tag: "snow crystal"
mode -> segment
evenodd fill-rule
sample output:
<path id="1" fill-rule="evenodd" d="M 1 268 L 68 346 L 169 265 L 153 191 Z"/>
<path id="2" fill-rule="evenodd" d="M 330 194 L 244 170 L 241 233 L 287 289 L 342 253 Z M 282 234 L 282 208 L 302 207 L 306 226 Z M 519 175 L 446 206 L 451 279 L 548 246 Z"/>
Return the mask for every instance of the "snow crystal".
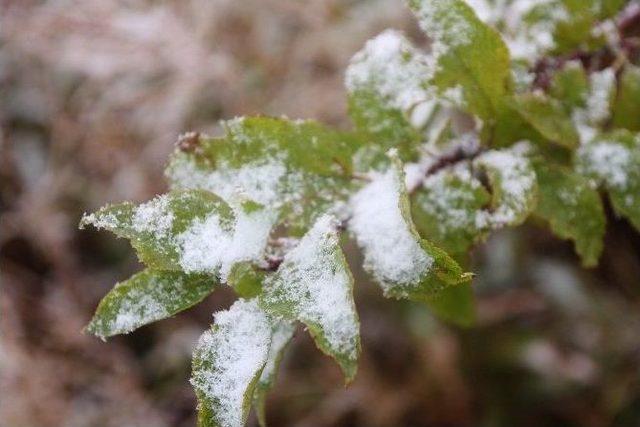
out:
<path id="1" fill-rule="evenodd" d="M 352 216 L 349 226 L 364 254 L 365 259 L 364 264 L 366 269 L 370 271 L 386 292 L 392 289 L 397 292 L 397 286 L 417 284 L 430 269 L 434 261 L 421 247 L 418 238 L 404 214 L 401 206 L 404 188 L 404 179 L 395 168 L 391 169 L 360 190 L 351 200 Z"/>
<path id="2" fill-rule="evenodd" d="M 504 38 L 513 59 L 525 60 L 532 63 L 543 53 L 555 47 L 553 34 L 558 23 L 569 19 L 569 13 L 563 4 L 558 4 L 553 0 L 515 0 L 505 8 L 502 14 L 505 18 Z M 527 15 L 536 7 L 544 7 L 553 4 L 550 16 L 531 25 L 526 22 Z"/>
<path id="3" fill-rule="evenodd" d="M 278 360 L 282 351 L 292 337 L 295 331 L 295 327 L 293 324 L 282 321 L 273 327 L 273 329 L 268 357 L 260 378 L 260 383 L 266 385 L 270 385 L 276 372 Z"/>
<path id="4" fill-rule="evenodd" d="M 108 328 L 116 333 L 127 333 L 150 321 L 162 319 L 170 315 L 165 305 L 163 305 L 158 296 L 149 292 L 149 288 L 145 287 L 138 290 L 133 289 L 129 292 L 121 296 L 118 312 L 112 323 Z"/>
<path id="5" fill-rule="evenodd" d="M 134 230 L 138 232 L 152 232 L 158 235 L 167 235 L 171 230 L 174 218 L 173 212 L 169 208 L 169 198 L 166 194 L 157 197 L 146 203 L 139 206 L 134 213 L 132 225 Z"/>
<path id="6" fill-rule="evenodd" d="M 271 325 L 265 313 L 260 309 L 255 301 L 238 300 L 226 311 L 215 313 L 215 324 L 213 328 L 202 335 L 196 347 L 194 357 L 196 361 L 204 361 L 201 366 L 194 369 L 191 382 L 194 387 L 206 400 L 206 404 L 213 404 L 211 411 L 218 424 L 223 427 L 242 427 L 244 420 L 243 406 L 247 389 L 265 364 L 268 356 L 271 336 Z"/>
<path id="7" fill-rule="evenodd" d="M 177 237 L 177 243 L 181 249 L 180 266 L 187 272 L 206 271 L 219 272 L 221 278 L 225 281 L 234 264 L 241 261 L 258 261 L 262 259 L 269 235 L 275 220 L 275 215 L 264 208 L 247 214 L 241 207 L 234 207 L 236 221 L 231 225 L 221 223 L 219 215 L 214 214 L 195 222 L 186 230 Z"/>
<path id="8" fill-rule="evenodd" d="M 203 170 L 197 167 L 194 162 L 188 159 L 178 161 L 167 170 L 167 174 L 174 188 L 183 189 L 203 189 L 213 192 L 225 200 L 231 200 L 240 188 L 250 199 L 265 206 L 276 207 L 282 203 L 282 181 L 287 175 L 287 169 L 282 159 L 270 158 L 244 165 L 239 168 L 233 168 L 223 164 L 218 166 L 216 170 L 211 171 Z"/>
<path id="9" fill-rule="evenodd" d="M 615 72 L 610 67 L 601 71 L 592 73 L 590 77 L 591 89 L 587 101 L 587 109 L 588 117 L 592 123 L 600 123 L 608 118 L 610 111 L 610 106 L 612 91 L 615 84 Z"/>
<path id="10" fill-rule="evenodd" d="M 345 83 L 350 93 L 362 89 L 366 90 L 372 88 L 380 95 L 389 101 L 392 107 L 407 112 L 416 105 L 433 98 L 433 94 L 426 90 L 424 83 L 432 74 L 432 68 L 426 56 L 413 47 L 403 34 L 395 30 L 387 30 L 366 43 L 363 49 L 354 55 L 346 72 Z"/>
<path id="11" fill-rule="evenodd" d="M 472 174 L 468 163 L 463 163 L 451 168 L 444 169 L 435 174 L 428 176 L 423 183 L 423 187 L 428 190 L 427 197 L 423 198 L 420 205 L 423 210 L 438 219 L 437 227 L 441 234 L 445 235 L 449 231 L 462 229 L 473 230 L 479 220 L 475 217 L 482 212 L 470 211 L 466 206 L 475 201 L 475 195 L 467 188 L 457 188 L 450 185 L 451 179 L 458 179 L 473 190 L 483 186 Z"/>
<path id="12" fill-rule="evenodd" d="M 480 229 L 488 227 L 498 227 L 508 224 L 515 224 L 521 212 L 526 211 L 531 202 L 532 194 L 536 185 L 536 177 L 528 159 L 521 152 L 526 149 L 526 145 L 516 145 L 511 149 L 487 151 L 474 160 L 474 165 L 484 167 L 498 176 L 494 185 L 498 186 L 493 192 L 499 191 L 501 202 L 493 212 L 483 211 L 476 217 L 476 226 Z"/>
<path id="13" fill-rule="evenodd" d="M 414 9 L 420 26 L 432 41 L 432 51 L 436 59 L 446 51 L 447 47 L 452 48 L 466 46 L 472 42 L 472 37 L 473 29 L 469 21 L 464 17 L 450 11 L 451 6 L 451 2 L 445 1 L 419 1 Z"/>
<path id="14" fill-rule="evenodd" d="M 578 152 L 578 154 L 582 161 L 579 165 L 582 173 L 595 175 L 604 181 L 610 186 L 616 188 L 625 188 L 627 185 L 628 172 L 631 167 L 631 160 L 628 148 L 618 143 L 604 141 L 581 146 Z"/>
<path id="15" fill-rule="evenodd" d="M 339 245 L 335 219 L 329 215 L 323 215 L 303 237 L 295 248 L 285 255 L 277 274 L 266 279 L 264 297 L 266 302 L 275 304 L 283 298 L 292 302 L 298 319 L 308 325 L 318 325 L 322 330 L 331 349 L 353 359 L 357 356 L 358 322 L 352 297 L 352 277 L 340 259 L 342 255 Z"/>

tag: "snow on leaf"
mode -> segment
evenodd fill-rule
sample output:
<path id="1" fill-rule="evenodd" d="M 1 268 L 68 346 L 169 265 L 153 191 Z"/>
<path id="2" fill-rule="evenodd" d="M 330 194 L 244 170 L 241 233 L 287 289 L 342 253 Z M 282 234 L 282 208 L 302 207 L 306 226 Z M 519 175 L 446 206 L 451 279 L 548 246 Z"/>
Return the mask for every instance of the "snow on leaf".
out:
<path id="1" fill-rule="evenodd" d="M 219 195 L 228 202 L 233 193 L 241 191 L 250 199 L 277 213 L 280 220 L 285 221 L 297 234 L 307 229 L 320 212 L 325 212 L 347 197 L 352 169 L 352 156 L 361 143 L 359 138 L 353 134 L 331 130 L 311 121 L 295 121 L 264 117 L 230 119 L 222 124 L 227 134 L 219 138 L 201 138 L 197 147 L 189 152 L 176 150 L 166 171 L 173 189 L 204 189 Z"/>
<path id="2" fill-rule="evenodd" d="M 464 0 L 409 0 L 409 4 L 417 17 L 420 25 L 432 42 L 432 52 L 435 69 L 432 81 L 441 91 L 456 87 L 460 87 L 469 111 L 484 120 L 496 119 L 502 109 L 505 96 L 508 92 L 510 78 L 509 53 L 499 34 L 492 28 L 482 22 Z"/>
<path id="3" fill-rule="evenodd" d="M 415 156 L 416 143 L 420 142 L 421 136 L 418 130 L 428 119 L 435 106 L 435 92 L 425 84 L 432 72 L 432 65 L 428 61 L 429 57 L 418 51 L 399 31 L 387 30 L 366 43 L 363 49 L 354 55 L 346 72 L 345 83 L 349 93 L 349 112 L 357 128 L 371 136 L 369 139 L 376 144 L 377 152 L 376 158 L 368 166 L 373 166 L 377 162 L 383 163 L 387 160 L 384 154 L 389 148 L 397 147 L 405 160 Z M 362 148 L 371 151 L 373 147 L 366 147 Z"/>
<path id="4" fill-rule="evenodd" d="M 142 326 L 171 316 L 196 304 L 210 294 L 218 283 L 213 277 L 203 274 L 187 274 L 179 272 L 152 270 L 148 269 L 134 275 L 129 279 L 116 285 L 101 301 L 92 320 L 86 328 L 88 332 L 103 338 L 123 333 L 128 333 Z"/>
<path id="5" fill-rule="evenodd" d="M 89 224 L 110 230 L 120 237 L 128 238 L 143 262 L 152 268 L 167 270 L 179 270 L 188 273 L 208 273 L 220 276 L 224 281 L 234 263 L 245 261 L 259 262 L 263 257 L 265 246 L 274 221 L 274 215 L 260 205 L 247 201 L 237 200 L 232 207 L 214 194 L 200 190 L 174 191 L 158 197 L 137 207 L 130 203 L 108 206 L 91 215 L 85 215 L 80 226 Z"/>
<path id="6" fill-rule="evenodd" d="M 267 394 L 274 385 L 281 360 L 284 354 L 284 351 L 291 340 L 295 331 L 295 325 L 285 321 L 279 321 L 272 328 L 271 344 L 266 363 L 255 389 L 253 399 L 253 404 L 256 411 L 259 423 L 261 427 L 266 427 L 266 417 L 265 406 Z"/>
<path id="7" fill-rule="evenodd" d="M 618 131 L 611 134 L 603 135 L 588 144 L 582 145 L 576 153 L 576 167 L 578 172 L 595 180 L 607 189 L 610 198 L 615 211 L 620 215 L 627 217 L 636 228 L 640 231 L 640 139 L 637 134 L 633 134 L 626 131 Z"/>
<path id="8" fill-rule="evenodd" d="M 404 173 L 396 158 L 391 168 L 385 173 L 380 175 L 356 194 L 351 201 L 352 218 L 349 222 L 349 227 L 364 254 L 364 267 L 381 286 L 386 296 L 419 300 L 426 300 L 447 286 L 457 284 L 465 280 L 465 276 L 459 266 L 445 253 L 427 241 L 420 238 L 410 217 L 408 197 L 406 191 Z"/>
<path id="9" fill-rule="evenodd" d="M 474 242 L 482 238 L 486 230 L 477 228 L 476 215 L 490 203 L 490 195 L 479 180 L 473 176 L 471 165 L 466 161 L 452 168 L 444 169 L 427 177 L 413 197 L 412 210 L 412 215 L 420 234 L 454 255 L 464 254 Z"/>
<path id="10" fill-rule="evenodd" d="M 347 382 L 351 381 L 356 373 L 358 356 L 360 352 L 359 323 L 353 299 L 353 280 L 339 243 L 335 219 L 328 214 L 319 218 L 311 229 L 305 234 L 296 247 L 287 253 L 275 274 L 265 278 L 260 304 L 268 313 L 290 321 L 298 320 L 305 324 L 319 349 L 336 359 L 343 371 Z"/>
<path id="11" fill-rule="evenodd" d="M 255 300 L 241 300 L 236 301 L 228 310 L 216 313 L 213 327 L 201 336 L 194 351 L 192 377 L 191 382 L 198 398 L 198 425 L 202 427 L 242 427 L 246 420 L 257 382 L 268 359 L 272 332 L 272 324 L 266 314 L 259 307 Z"/>
<path id="12" fill-rule="evenodd" d="M 530 161 L 526 156 L 527 146 L 519 144 L 508 149 L 487 151 L 476 158 L 473 162 L 474 167 L 485 170 L 492 189 L 492 197 L 491 210 L 482 210 L 476 217 L 476 224 L 479 229 L 487 228 L 492 229 L 500 228 L 506 225 L 513 226 L 521 224 L 535 208 L 538 190 L 535 172 Z"/>

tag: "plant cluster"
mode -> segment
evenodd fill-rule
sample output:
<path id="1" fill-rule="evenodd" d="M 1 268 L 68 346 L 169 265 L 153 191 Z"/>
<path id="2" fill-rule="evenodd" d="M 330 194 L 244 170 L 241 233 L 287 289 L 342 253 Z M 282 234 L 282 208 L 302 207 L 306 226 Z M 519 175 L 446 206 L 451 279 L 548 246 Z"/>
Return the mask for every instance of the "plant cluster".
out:
<path id="1" fill-rule="evenodd" d="M 409 5 L 431 42 L 429 51 L 416 48 L 402 33 L 389 29 L 371 40 L 353 58 L 346 73 L 352 131 L 333 130 L 315 122 L 263 117 L 238 118 L 221 123 L 226 133 L 212 138 L 193 133 L 182 135 L 166 170 L 171 191 L 140 205 L 125 203 L 107 206 L 83 218 L 80 226 L 90 224 L 130 240 L 146 269 L 116 285 L 100 304 L 87 330 L 102 338 L 128 332 L 192 307 L 220 286 L 231 286 L 240 298 L 227 310 L 216 313 L 213 326 L 201 336 L 194 352 L 192 382 L 198 398 L 199 426 L 241 427 L 252 404 L 264 425 L 266 395 L 274 382 L 279 363 L 298 322 L 304 325 L 320 350 L 336 359 L 348 383 L 355 377 L 360 350 L 359 323 L 353 297 L 353 279 L 341 248 L 341 238 L 353 238 L 363 253 L 365 269 L 388 297 L 424 302 L 441 318 L 460 324 L 473 323 L 472 273 L 465 271 L 468 250 L 495 230 L 519 225 L 528 220 L 547 225 L 558 238 L 572 240 L 585 267 L 597 265 L 607 221 L 602 196 L 606 195 L 614 211 L 640 230 L 640 69 L 635 64 L 640 44 L 629 23 L 640 18 L 640 8 L 623 0 L 409 0 Z"/>

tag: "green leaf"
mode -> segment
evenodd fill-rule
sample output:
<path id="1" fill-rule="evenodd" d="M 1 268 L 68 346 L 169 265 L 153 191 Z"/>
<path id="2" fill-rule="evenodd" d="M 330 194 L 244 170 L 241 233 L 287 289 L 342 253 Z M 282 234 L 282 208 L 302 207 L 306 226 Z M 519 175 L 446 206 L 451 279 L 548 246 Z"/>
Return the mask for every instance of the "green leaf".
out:
<path id="1" fill-rule="evenodd" d="M 99 337 L 104 338 L 123 333 L 128 333 L 144 325 L 170 317 L 198 303 L 211 293 L 218 284 L 217 280 L 209 275 L 201 274 L 187 274 L 179 272 L 152 270 L 148 269 L 136 274 L 126 281 L 118 283 L 101 301 L 92 320 L 87 327 L 87 331 Z"/>
<path id="2" fill-rule="evenodd" d="M 442 170 L 426 178 L 422 185 L 414 194 L 412 200 L 412 216 L 420 235 L 428 239 L 454 255 L 466 253 L 470 246 L 482 238 L 485 230 L 478 228 L 476 222 L 477 212 L 487 207 L 491 200 L 491 196 L 478 179 L 474 177 L 469 163 L 465 162 L 453 168 Z"/>
<path id="3" fill-rule="evenodd" d="M 429 117 L 419 113 L 424 110 L 425 105 L 433 109 L 435 94 L 426 84 L 426 76 L 431 72 L 426 56 L 413 47 L 411 43 L 398 31 L 387 30 L 367 42 L 364 48 L 354 55 L 346 72 L 346 84 L 349 94 L 349 111 L 357 129 L 367 135 L 367 140 L 371 143 L 363 147 L 369 157 L 373 157 L 372 165 L 387 164 L 389 159 L 384 155 L 389 148 L 397 148 L 402 160 L 410 160 L 416 157 L 418 144 L 422 138 L 419 129 Z M 412 115 L 416 116 L 412 124 Z"/>
<path id="4" fill-rule="evenodd" d="M 247 197 L 278 213 L 280 220 L 285 221 L 293 233 L 300 234 L 307 230 L 317 216 L 348 196 L 351 185 L 352 157 L 361 144 L 360 137 L 353 134 L 331 130 L 313 121 L 299 121 L 262 117 L 233 119 L 222 123 L 227 135 L 220 138 L 201 138 L 195 147 L 186 151 L 179 150 L 174 153 L 166 172 L 173 189 L 205 189 L 219 195 L 227 201 L 240 189 Z"/>
<path id="5" fill-rule="evenodd" d="M 600 197 L 597 191 L 591 187 L 587 179 L 565 168 L 546 164 L 543 159 L 535 163 L 539 189 L 539 202 L 536 209 L 535 214 L 547 221 L 554 233 L 561 238 L 574 240 L 576 250 L 581 257 L 584 265 L 588 267 L 595 266 L 602 251 L 606 222 L 604 211 Z"/>
<path id="6" fill-rule="evenodd" d="M 262 290 L 262 283 L 264 279 L 265 273 L 257 269 L 251 263 L 243 262 L 238 262 L 231 269 L 227 280 L 227 284 L 232 287 L 241 298 L 253 298 L 259 295 Z"/>
<path id="7" fill-rule="evenodd" d="M 260 299 L 261 306 L 270 314 L 289 321 L 298 320 L 305 324 L 320 350 L 334 358 L 341 367 L 347 383 L 353 379 L 357 370 L 357 362 L 360 351 L 359 322 L 353 298 L 353 279 L 338 241 L 337 226 L 332 216 L 326 215 L 319 219 L 300 241 L 297 246 L 287 253 L 275 274 L 266 277 Z"/>
<path id="8" fill-rule="evenodd" d="M 627 64 L 624 69 L 619 80 L 619 86 L 613 108 L 613 112 L 612 123 L 614 127 L 627 129 L 633 131 L 640 131 L 640 68 L 631 64 Z"/>
<path id="9" fill-rule="evenodd" d="M 428 241 L 420 238 L 410 217 L 410 208 L 401 165 L 396 158 L 387 172 L 377 177 L 354 196 L 352 200 L 352 216 L 349 222 L 349 227 L 363 251 L 365 268 L 382 287 L 385 296 L 423 301 L 430 298 L 447 287 L 457 285 L 470 279 L 451 257 Z"/>
<path id="10" fill-rule="evenodd" d="M 285 322 L 278 322 L 272 328 L 271 344 L 268 355 L 267 361 L 255 389 L 253 399 L 253 404 L 256 411 L 258 420 L 261 427 L 266 427 L 266 410 L 265 405 L 267 395 L 274 385 L 282 358 L 285 350 L 292 338 L 296 328 L 293 324 Z"/>
<path id="11" fill-rule="evenodd" d="M 618 215 L 628 218 L 635 228 L 640 230 L 640 144 L 638 136 L 622 130 L 614 133 L 601 136 L 592 142 L 581 146 L 576 153 L 576 167 L 580 173 L 595 180 L 607 190 L 614 209 Z"/>
<path id="12" fill-rule="evenodd" d="M 579 61 L 569 61 L 562 69 L 555 73 L 551 81 L 550 90 L 550 95 L 564 106 L 566 113 L 570 114 L 576 109 L 586 107 L 586 101 L 589 90 L 589 81 L 584 69 Z"/>
<path id="13" fill-rule="evenodd" d="M 268 359 L 273 326 L 267 315 L 261 310 L 255 300 L 238 300 L 228 310 L 215 313 L 214 325 L 201 336 L 194 351 L 191 382 L 198 398 L 198 427 L 241 427 L 245 424 L 257 384 Z"/>
<path id="14" fill-rule="evenodd" d="M 524 119 L 546 138 L 551 141 L 568 148 L 572 148 L 578 145 L 579 139 L 571 118 L 565 111 L 560 101 L 547 97 L 541 92 L 531 92 L 533 93 L 520 94 L 515 96 L 515 107 Z"/>
<path id="15" fill-rule="evenodd" d="M 475 303 L 473 289 L 470 283 L 465 283 L 458 286 L 450 287 L 445 289 L 434 298 L 427 302 L 430 309 L 440 318 L 463 327 L 468 327 L 474 324 L 476 317 Z"/>
<path id="16" fill-rule="evenodd" d="M 523 223 L 536 206 L 538 193 L 536 174 L 530 161 L 527 157 L 528 147 L 520 144 L 508 149 L 486 151 L 473 161 L 474 168 L 485 171 L 492 189 L 491 209 L 479 212 L 475 224 L 481 229 L 485 228 L 494 229 L 506 226 L 516 226 Z"/>
<path id="17" fill-rule="evenodd" d="M 174 191 L 156 198 L 137 207 L 127 202 L 121 204 L 108 206 L 82 219 L 81 226 L 89 224 L 112 231 L 118 236 L 130 239 L 142 262 L 154 269 L 194 272 L 203 272 L 219 275 L 225 279 L 232 266 L 239 261 L 259 261 L 262 257 L 273 222 L 273 215 L 261 206 L 252 202 L 243 201 L 232 207 L 216 195 L 202 190 Z"/>
<path id="18" fill-rule="evenodd" d="M 510 62 L 508 49 L 496 31 L 478 19 L 473 10 L 462 0 L 409 0 L 409 4 L 416 15 L 422 28 L 433 42 L 432 51 L 436 65 L 431 82 L 443 92 L 450 90 L 460 90 L 469 112 L 476 114 L 485 121 L 495 119 L 504 107 L 505 96 L 510 92 Z"/>

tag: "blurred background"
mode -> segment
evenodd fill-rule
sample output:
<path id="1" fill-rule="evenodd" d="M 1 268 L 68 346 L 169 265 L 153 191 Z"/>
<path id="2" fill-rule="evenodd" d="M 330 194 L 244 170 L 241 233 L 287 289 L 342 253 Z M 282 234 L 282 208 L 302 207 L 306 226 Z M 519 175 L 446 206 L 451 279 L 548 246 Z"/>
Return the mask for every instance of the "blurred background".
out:
<path id="1" fill-rule="evenodd" d="M 178 134 L 189 130 L 216 133 L 218 119 L 259 113 L 320 120 L 339 127 L 349 127 L 342 76 L 349 59 L 367 39 L 388 27 L 402 29 L 419 44 L 426 42 L 400 0 L 168 0 L 162 1 L 0 0 L 0 427 L 178 427 L 195 425 L 195 397 L 189 384 L 191 350 L 201 332 L 211 323 L 213 311 L 228 307 L 235 297 L 231 291 L 221 289 L 192 310 L 105 343 L 81 332 L 100 299 L 112 285 L 140 268 L 129 245 L 107 233 L 76 229 L 80 216 L 109 202 L 125 200 L 143 201 L 166 189 L 161 173 Z M 439 322 L 421 305 L 385 300 L 358 270 L 356 301 L 361 318 L 363 353 L 357 379 L 345 389 L 337 365 L 317 351 L 305 333 L 299 331 L 285 358 L 277 384 L 267 404 L 270 426 L 399 426 L 640 426 L 640 239 L 627 223 L 610 215 L 605 252 L 597 269 L 582 270 L 570 243 L 557 240 L 535 224 L 498 233 L 473 253 L 478 312 L 477 326 L 465 329 Z M 354 266 L 358 263 L 356 250 L 346 247 Z"/>

